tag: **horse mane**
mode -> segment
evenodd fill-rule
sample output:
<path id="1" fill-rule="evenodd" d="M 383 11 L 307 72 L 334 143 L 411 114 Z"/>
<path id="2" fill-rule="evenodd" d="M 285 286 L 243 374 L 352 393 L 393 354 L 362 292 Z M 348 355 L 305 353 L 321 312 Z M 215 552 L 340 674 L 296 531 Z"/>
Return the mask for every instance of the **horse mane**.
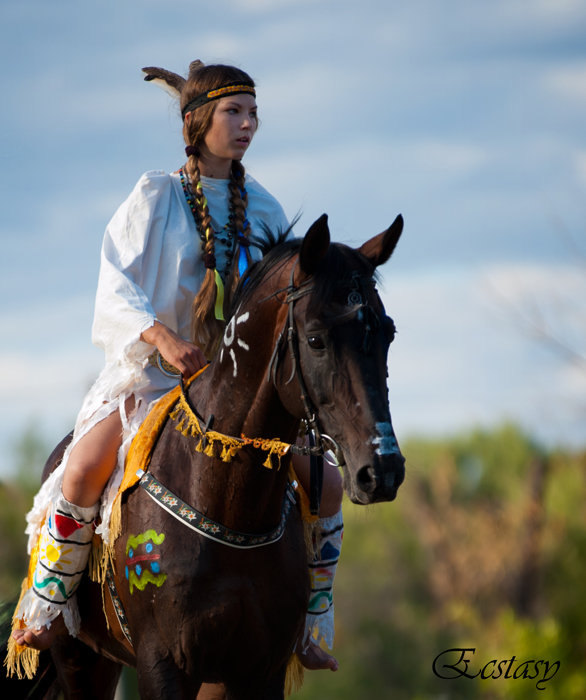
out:
<path id="1" fill-rule="evenodd" d="M 378 276 L 372 266 L 359 251 L 340 243 L 331 243 L 322 265 L 313 275 L 314 287 L 310 304 L 314 312 L 319 313 L 331 301 L 336 289 L 345 284 L 350 285 L 353 273 L 357 272 L 362 276 L 377 281 Z M 258 288 L 269 272 L 288 260 L 300 250 L 303 239 L 291 236 L 293 224 L 284 231 L 273 232 L 268 227 L 264 227 L 263 236 L 251 236 L 250 242 L 261 251 L 262 256 L 261 260 L 253 264 L 242 277 L 233 298 L 230 316 L 234 313 L 239 304 L 249 299 Z"/>
<path id="2" fill-rule="evenodd" d="M 261 251 L 262 258 L 249 267 L 240 280 L 232 299 L 230 314 L 231 316 L 240 304 L 252 296 L 270 270 L 284 260 L 288 259 L 299 250 L 302 240 L 291 236 L 294 223 L 285 230 L 272 231 L 268 226 L 263 225 L 263 236 L 249 236 L 250 243 Z"/>

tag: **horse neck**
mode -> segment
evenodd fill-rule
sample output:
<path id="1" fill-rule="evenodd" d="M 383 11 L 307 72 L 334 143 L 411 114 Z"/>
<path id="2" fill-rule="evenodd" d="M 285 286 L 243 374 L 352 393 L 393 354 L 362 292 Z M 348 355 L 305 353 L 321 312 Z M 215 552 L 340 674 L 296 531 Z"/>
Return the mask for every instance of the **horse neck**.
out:
<path id="1" fill-rule="evenodd" d="M 277 437 L 285 442 L 294 441 L 299 421 L 286 411 L 272 382 L 267 380 L 270 361 L 280 331 L 286 320 L 286 308 L 274 301 L 260 306 L 253 306 L 236 313 L 227 326 L 221 346 L 205 377 L 201 387 L 192 384 L 189 397 L 205 421 L 214 415 L 213 430 L 229 436 L 268 439 Z M 277 457 L 272 458 L 273 469 L 262 466 L 268 454 L 257 449 L 245 448 L 229 463 L 219 463 L 213 459 L 199 460 L 197 468 L 205 472 L 199 482 L 206 493 L 203 499 L 216 519 L 235 529 L 262 529 L 275 524 L 279 514 L 288 477 L 288 457 L 282 458 L 280 469 Z"/>

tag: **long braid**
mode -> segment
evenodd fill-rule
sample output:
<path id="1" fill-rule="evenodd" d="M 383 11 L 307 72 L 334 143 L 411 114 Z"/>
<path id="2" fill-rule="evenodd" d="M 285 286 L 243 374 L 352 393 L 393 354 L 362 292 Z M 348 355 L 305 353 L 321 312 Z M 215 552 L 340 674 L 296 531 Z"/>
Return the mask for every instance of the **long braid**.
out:
<path id="1" fill-rule="evenodd" d="M 214 312 L 216 297 L 215 266 L 215 249 L 214 232 L 208 206 L 202 187 L 198 160 L 195 155 L 190 155 L 187 164 L 196 211 L 201 241 L 202 256 L 206 269 L 205 276 L 199 291 L 194 299 L 192 306 L 192 340 L 199 345 L 208 358 L 212 358 L 223 331 L 224 323 L 216 319 Z"/>
<path id="2" fill-rule="evenodd" d="M 231 168 L 229 185 L 230 197 L 231 221 L 236 239 L 232 268 L 229 272 L 226 286 L 228 293 L 227 305 L 229 309 L 229 301 L 240 279 L 239 268 L 240 249 L 244 249 L 248 266 L 251 262 L 248 244 L 250 232 L 250 224 L 246 216 L 248 197 L 245 185 L 245 169 L 240 161 L 234 160 Z"/>

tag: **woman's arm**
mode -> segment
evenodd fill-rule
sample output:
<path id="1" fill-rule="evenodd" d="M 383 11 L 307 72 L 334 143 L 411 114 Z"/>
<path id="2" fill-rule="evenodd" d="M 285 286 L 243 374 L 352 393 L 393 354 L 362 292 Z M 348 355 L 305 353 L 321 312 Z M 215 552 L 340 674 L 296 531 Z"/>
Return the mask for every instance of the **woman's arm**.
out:
<path id="1" fill-rule="evenodd" d="M 198 346 L 182 339 L 179 335 L 157 320 L 153 325 L 141 333 L 141 340 L 155 346 L 163 358 L 179 370 L 185 378 L 190 377 L 208 363 L 204 354 Z"/>

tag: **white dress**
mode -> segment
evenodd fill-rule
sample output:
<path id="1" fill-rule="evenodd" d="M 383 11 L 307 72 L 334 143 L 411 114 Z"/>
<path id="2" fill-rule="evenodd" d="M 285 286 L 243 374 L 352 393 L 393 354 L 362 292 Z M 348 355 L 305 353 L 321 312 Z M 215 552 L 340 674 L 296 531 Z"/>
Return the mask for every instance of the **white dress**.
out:
<path id="1" fill-rule="evenodd" d="M 155 347 L 140 340 L 141 334 L 158 320 L 187 340 L 190 334 L 192 300 L 201 286 L 206 271 L 202 260 L 200 240 L 178 173 L 168 174 L 162 171 L 146 172 L 109 223 L 104 236 L 92 334 L 93 343 L 105 351 L 105 366 L 86 396 L 76 422 L 73 439 L 59 467 L 42 486 L 27 517 L 30 551 L 35 544 L 49 504 L 60 492 L 64 469 L 72 447 L 97 423 L 115 410 L 120 410 L 123 427 L 123 442 L 118 455 L 118 465 L 106 487 L 101 506 L 101 524 L 97 531 L 109 544 L 109 526 L 112 502 L 121 480 L 124 461 L 129 445 L 151 404 L 176 385 L 177 379 L 165 375 L 147 362 Z M 248 196 L 247 216 L 253 236 L 264 236 L 264 225 L 274 232 L 288 228 L 288 222 L 280 203 L 248 174 L 245 184 Z M 229 181 L 201 177 L 202 185 L 206 196 L 214 230 L 221 231 L 229 218 Z M 127 416 L 124 409 L 125 399 L 134 396 L 135 410 Z M 252 259 L 261 258 L 258 249 L 250 245 Z"/>

